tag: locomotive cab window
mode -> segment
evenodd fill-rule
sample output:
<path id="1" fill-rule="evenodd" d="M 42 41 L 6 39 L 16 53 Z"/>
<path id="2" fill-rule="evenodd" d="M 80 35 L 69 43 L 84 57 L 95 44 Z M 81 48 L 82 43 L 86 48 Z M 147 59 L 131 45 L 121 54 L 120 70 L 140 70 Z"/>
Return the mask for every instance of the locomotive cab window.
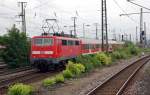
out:
<path id="1" fill-rule="evenodd" d="M 53 43 L 53 39 L 51 38 L 35 38 L 34 40 L 34 44 L 38 46 L 43 46 L 52 45 Z"/>
<path id="2" fill-rule="evenodd" d="M 34 44 L 38 46 L 42 45 L 42 39 L 40 38 L 35 38 L 34 40 Z"/>
<path id="3" fill-rule="evenodd" d="M 44 45 L 52 45 L 53 44 L 53 40 L 49 38 L 45 38 L 43 39 L 44 41 Z"/>

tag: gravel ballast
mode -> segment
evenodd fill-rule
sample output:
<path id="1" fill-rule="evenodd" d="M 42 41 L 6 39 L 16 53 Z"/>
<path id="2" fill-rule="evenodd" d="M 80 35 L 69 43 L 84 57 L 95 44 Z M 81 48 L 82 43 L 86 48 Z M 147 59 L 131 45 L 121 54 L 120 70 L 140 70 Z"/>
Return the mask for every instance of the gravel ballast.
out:
<path id="1" fill-rule="evenodd" d="M 150 88 L 150 61 L 137 73 L 139 74 L 136 74 L 135 78 L 130 82 L 128 86 L 125 90 L 123 95 L 150 95 L 150 90 L 149 92 Z"/>

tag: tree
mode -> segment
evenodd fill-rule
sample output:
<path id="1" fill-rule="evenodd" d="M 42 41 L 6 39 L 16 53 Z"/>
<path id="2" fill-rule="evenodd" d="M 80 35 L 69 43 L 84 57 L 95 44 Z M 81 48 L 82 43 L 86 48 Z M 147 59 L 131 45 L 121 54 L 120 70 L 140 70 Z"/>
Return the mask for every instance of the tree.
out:
<path id="1" fill-rule="evenodd" d="M 6 48 L 3 50 L 1 55 L 5 62 L 6 63 L 11 67 L 18 67 L 26 65 L 28 65 L 29 61 L 29 55 L 30 45 L 27 37 L 25 33 L 24 32 L 20 32 L 15 26 L 14 24 L 13 26 L 9 31 L 8 29 L 8 33 L 5 35 L 0 37 L 0 44 L 5 46 Z"/>

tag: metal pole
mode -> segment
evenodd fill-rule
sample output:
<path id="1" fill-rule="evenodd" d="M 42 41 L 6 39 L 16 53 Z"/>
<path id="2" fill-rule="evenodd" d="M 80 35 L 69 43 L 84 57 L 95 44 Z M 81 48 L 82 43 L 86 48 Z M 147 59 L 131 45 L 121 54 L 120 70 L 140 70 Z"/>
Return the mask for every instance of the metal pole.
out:
<path id="1" fill-rule="evenodd" d="M 83 36 L 85 39 L 85 24 L 83 22 Z"/>
<path id="2" fill-rule="evenodd" d="M 101 29 L 102 35 L 102 51 L 104 51 L 104 26 L 103 22 L 104 14 L 103 13 L 104 9 L 103 5 L 104 1 L 102 0 L 101 0 L 102 2 L 102 19 L 101 17 L 102 21 L 102 31 Z"/>
<path id="3" fill-rule="evenodd" d="M 24 8 L 24 3 L 23 2 L 19 2 L 21 3 L 21 9 L 22 13 L 21 11 L 22 23 L 22 32 L 26 32 L 24 30 L 24 10 L 23 6 Z"/>
<path id="4" fill-rule="evenodd" d="M 22 22 L 21 20 L 22 24 L 22 32 L 25 32 L 26 34 L 26 24 L 25 11 L 25 4 L 28 2 L 19 2 L 17 3 L 21 4 L 21 14 L 18 16 L 21 16 Z"/>
<path id="5" fill-rule="evenodd" d="M 143 12 L 142 14 L 143 10 L 141 7 L 140 19 L 140 42 L 143 46 L 142 34 L 143 28 Z"/>
<path id="6" fill-rule="evenodd" d="M 132 38 L 130 33 L 130 40 L 132 43 Z"/>
<path id="7" fill-rule="evenodd" d="M 96 39 L 98 39 L 98 24 L 96 24 Z"/>
<path id="8" fill-rule="evenodd" d="M 76 31 L 76 21 L 77 17 L 71 17 L 73 18 L 74 28 L 74 32 L 75 38 L 77 36 Z"/>
<path id="9" fill-rule="evenodd" d="M 95 29 L 96 33 L 96 39 L 98 39 L 98 23 L 93 23 L 95 24 L 95 28 L 97 29 Z"/>
<path id="10" fill-rule="evenodd" d="M 136 44 L 138 44 L 138 36 L 137 31 L 138 33 L 138 27 L 136 25 Z"/>
<path id="11" fill-rule="evenodd" d="M 109 45 L 108 40 L 108 34 L 107 21 L 107 4 L 106 0 L 105 1 L 105 23 L 106 27 L 105 25 L 106 29 L 106 50 L 108 53 L 108 43 Z"/>
<path id="12" fill-rule="evenodd" d="M 24 31 L 26 35 L 26 20 L 25 13 L 26 15 L 25 10 L 25 8 L 24 11 Z"/>
<path id="13" fill-rule="evenodd" d="M 147 40 L 146 33 L 146 22 L 144 22 L 144 46 L 148 45 L 147 44 Z"/>

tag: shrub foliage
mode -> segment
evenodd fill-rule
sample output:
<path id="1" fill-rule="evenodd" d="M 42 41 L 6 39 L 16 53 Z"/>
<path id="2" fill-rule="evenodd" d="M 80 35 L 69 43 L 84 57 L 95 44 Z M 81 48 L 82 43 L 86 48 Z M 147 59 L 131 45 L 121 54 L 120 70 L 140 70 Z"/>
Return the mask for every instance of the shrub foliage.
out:
<path id="1" fill-rule="evenodd" d="M 10 66 L 13 67 L 17 67 L 21 66 L 28 65 L 29 57 L 28 58 L 29 54 L 29 49 L 30 47 L 29 42 L 25 33 L 24 32 L 20 32 L 15 26 L 15 24 L 9 31 L 8 29 L 8 33 L 5 35 L 0 37 L 0 44 L 5 46 L 6 48 L 2 51 L 0 56 L 4 59 L 5 63 L 6 63 Z"/>
<path id="2" fill-rule="evenodd" d="M 107 64 L 111 63 L 111 59 L 104 53 L 100 53 L 96 55 L 97 60 L 99 60 L 101 64 L 105 65 L 109 65 Z"/>
<path id="3" fill-rule="evenodd" d="M 65 77 L 61 74 L 57 75 L 56 75 L 55 79 L 56 83 L 63 83 L 65 79 L 63 78 Z"/>
<path id="4" fill-rule="evenodd" d="M 33 93 L 33 88 L 31 86 L 27 85 L 26 85 L 19 83 L 20 84 L 16 84 L 14 85 L 9 87 L 8 91 L 8 95 L 32 95 Z"/>
<path id="5" fill-rule="evenodd" d="M 43 85 L 46 87 L 54 85 L 56 82 L 55 78 L 48 78 L 44 80 L 43 81 Z"/>
<path id="6" fill-rule="evenodd" d="M 63 76 L 68 79 L 72 78 L 73 76 L 72 72 L 69 70 L 67 69 L 63 71 Z"/>

